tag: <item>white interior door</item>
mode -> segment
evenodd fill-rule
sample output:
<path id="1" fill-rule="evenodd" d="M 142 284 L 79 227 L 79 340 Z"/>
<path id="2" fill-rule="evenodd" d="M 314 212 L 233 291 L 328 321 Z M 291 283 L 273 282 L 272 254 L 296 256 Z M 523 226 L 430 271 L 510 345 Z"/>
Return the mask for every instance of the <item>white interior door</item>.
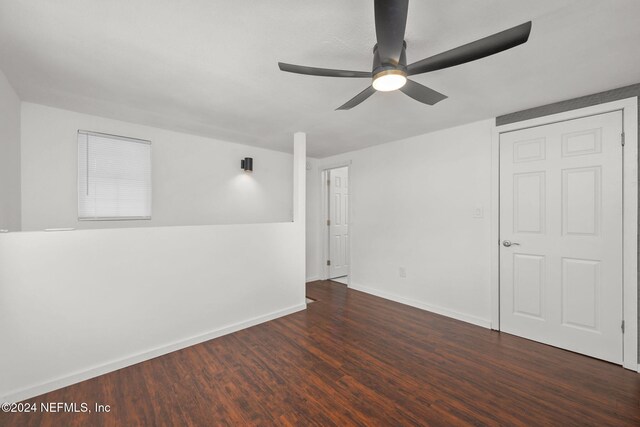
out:
<path id="1" fill-rule="evenodd" d="M 349 188 L 348 167 L 333 169 L 328 171 L 329 192 L 329 219 L 328 223 L 329 233 L 329 278 L 345 276 L 349 274 L 349 233 L 348 218 Z"/>
<path id="2" fill-rule="evenodd" d="M 618 111 L 500 134 L 500 330 L 616 363 L 622 364 L 623 347 L 622 322 L 622 231 L 622 112 Z"/>

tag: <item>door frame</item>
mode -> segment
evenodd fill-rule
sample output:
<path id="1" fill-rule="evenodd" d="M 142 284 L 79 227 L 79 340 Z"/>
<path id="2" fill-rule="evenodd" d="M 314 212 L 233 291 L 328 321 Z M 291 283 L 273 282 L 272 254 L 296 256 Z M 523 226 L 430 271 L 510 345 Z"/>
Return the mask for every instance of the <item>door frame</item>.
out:
<path id="1" fill-rule="evenodd" d="M 500 235 L 499 231 L 500 199 L 500 134 L 508 132 L 617 111 L 623 111 L 623 131 L 625 135 L 625 144 L 623 152 L 623 299 L 623 318 L 625 325 L 625 332 L 623 336 L 623 368 L 639 371 L 638 358 L 638 197 L 638 96 L 541 117 L 492 127 L 491 178 L 491 329 L 500 330 L 500 278 L 499 251 Z"/>
<path id="2" fill-rule="evenodd" d="M 348 245 L 349 273 L 347 276 L 348 287 L 351 287 L 351 278 L 352 274 L 351 267 L 351 258 L 352 236 L 351 232 L 352 224 L 352 205 L 351 201 L 352 193 L 352 181 L 351 160 L 344 160 L 346 161 L 324 165 L 319 167 L 321 189 L 320 190 L 321 199 L 320 208 L 321 212 L 320 219 L 321 240 L 322 244 L 322 256 L 320 268 L 321 276 L 321 280 L 327 280 L 330 274 L 330 270 L 326 263 L 330 256 L 329 243 L 329 233 L 327 225 L 327 221 L 329 212 L 329 195 L 327 182 L 329 171 L 333 169 L 337 169 L 347 167 L 348 171 L 348 182 L 349 194 L 348 217 L 349 237 Z"/>

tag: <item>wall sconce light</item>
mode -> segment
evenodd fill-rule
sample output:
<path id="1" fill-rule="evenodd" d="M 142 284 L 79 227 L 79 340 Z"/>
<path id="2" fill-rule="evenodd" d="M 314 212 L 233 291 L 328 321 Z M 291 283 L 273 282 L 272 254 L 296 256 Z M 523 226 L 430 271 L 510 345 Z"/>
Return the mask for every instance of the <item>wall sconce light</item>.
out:
<path id="1" fill-rule="evenodd" d="M 253 171 L 253 159 L 249 157 L 245 157 L 242 161 L 241 159 L 241 168 L 245 171 Z"/>

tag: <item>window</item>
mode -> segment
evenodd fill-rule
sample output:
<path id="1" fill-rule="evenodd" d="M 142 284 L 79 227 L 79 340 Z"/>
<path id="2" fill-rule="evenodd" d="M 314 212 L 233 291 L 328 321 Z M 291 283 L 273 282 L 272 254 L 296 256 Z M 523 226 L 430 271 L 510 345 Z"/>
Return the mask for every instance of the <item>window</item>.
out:
<path id="1" fill-rule="evenodd" d="M 151 219 L 151 142 L 142 140 L 79 130 L 78 135 L 78 219 L 83 220 Z"/>

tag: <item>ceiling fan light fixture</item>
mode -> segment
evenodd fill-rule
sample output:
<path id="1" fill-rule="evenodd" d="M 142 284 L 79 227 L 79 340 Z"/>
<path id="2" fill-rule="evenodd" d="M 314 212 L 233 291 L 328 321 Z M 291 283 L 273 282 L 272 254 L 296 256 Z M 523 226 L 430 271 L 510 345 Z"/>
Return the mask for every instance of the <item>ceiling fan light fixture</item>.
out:
<path id="1" fill-rule="evenodd" d="M 400 70 L 394 69 L 392 70 L 388 70 L 382 71 L 374 76 L 372 85 L 377 91 L 381 91 L 385 92 L 392 91 L 402 88 L 406 83 L 407 79 L 406 77 L 406 73 Z"/>

